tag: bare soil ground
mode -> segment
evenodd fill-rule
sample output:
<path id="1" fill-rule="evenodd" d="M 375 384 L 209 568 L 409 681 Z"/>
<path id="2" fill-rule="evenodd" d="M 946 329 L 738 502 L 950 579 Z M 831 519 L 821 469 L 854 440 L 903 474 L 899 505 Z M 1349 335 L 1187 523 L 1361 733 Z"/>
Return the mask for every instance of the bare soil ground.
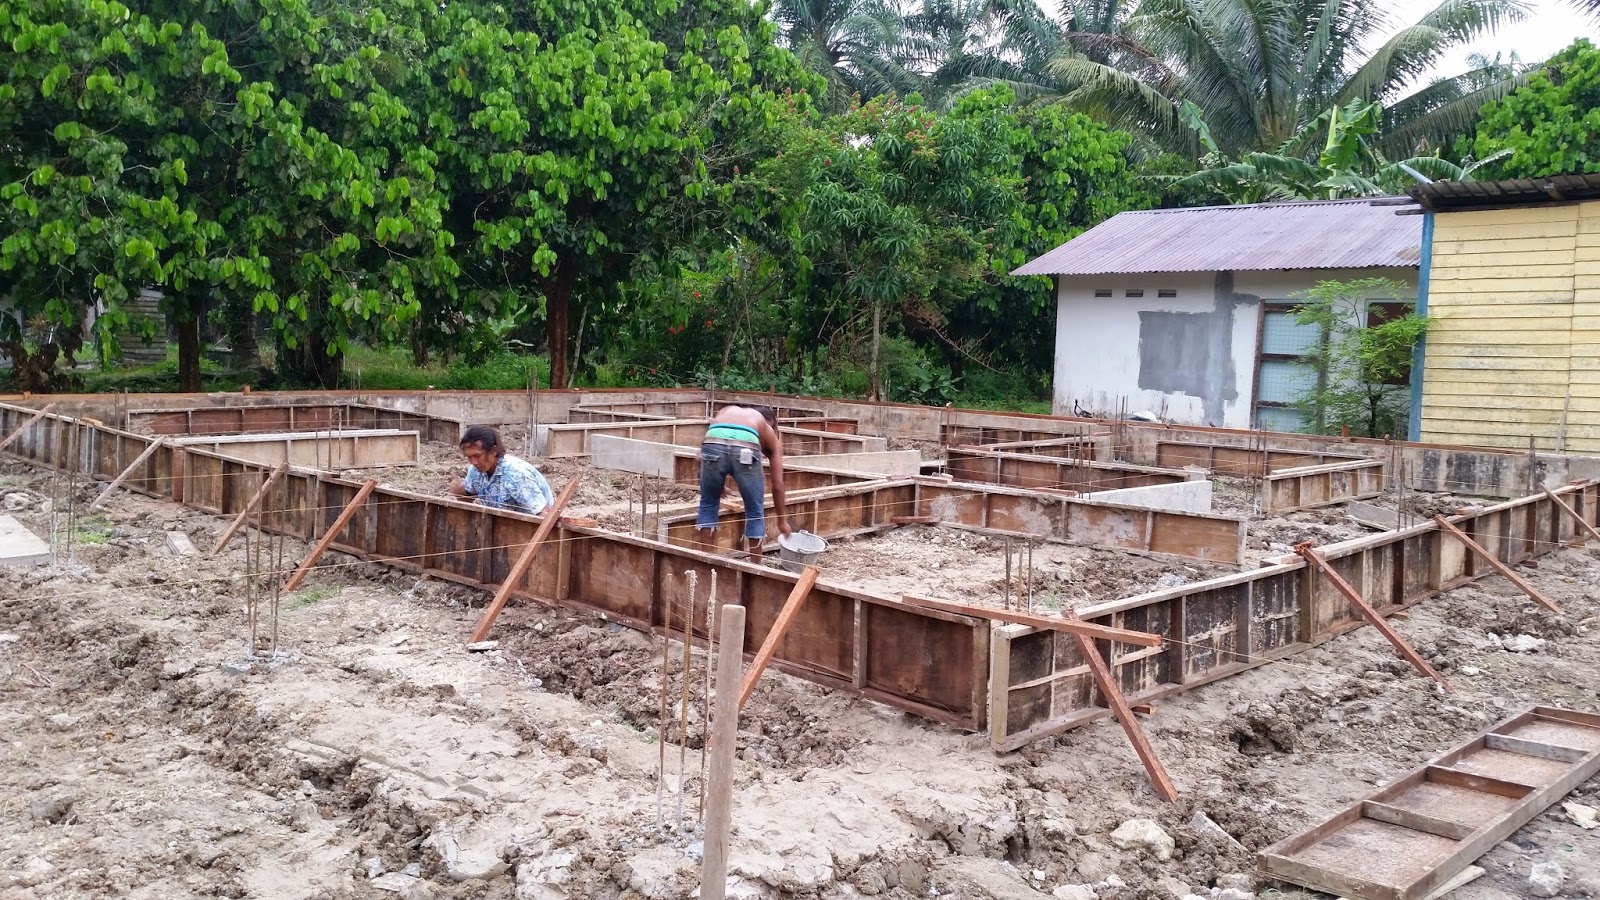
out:
<path id="1" fill-rule="evenodd" d="M 248 660 L 243 543 L 214 558 L 168 556 L 164 533 L 184 531 L 204 550 L 226 523 L 171 504 L 125 495 L 108 502 L 103 518 L 81 519 L 75 561 L 53 568 L 0 571 L 0 898 L 263 898 L 680 898 L 697 890 L 697 835 L 677 832 L 680 726 L 658 715 L 663 674 L 659 641 L 591 619 L 527 605 L 510 607 L 497 626 L 498 651 L 468 654 L 462 646 L 485 597 L 331 554 L 306 588 L 283 600 L 277 661 Z M 1039 898 L 1083 884 L 1099 900 L 1176 897 L 1252 869 L 1254 851 L 1317 822 L 1387 780 L 1532 703 L 1599 709 L 1600 556 L 1593 550 L 1561 550 L 1525 574 L 1568 609 L 1565 618 L 1546 614 L 1498 577 L 1419 605 L 1395 625 L 1452 679 L 1457 692 L 1442 696 L 1367 628 L 1318 649 L 1167 700 L 1144 724 L 1182 795 L 1176 806 L 1157 800 L 1117 726 L 1101 722 L 999 757 L 985 740 L 779 674 L 767 674 L 741 720 L 732 867 L 741 897 Z M 830 574 L 913 589 L 972 580 L 994 597 L 998 549 L 960 532 L 917 528 L 831 551 Z M 1593 896 L 1600 887 L 1600 835 L 1575 826 L 1557 805 L 1480 860 L 1489 875 L 1454 895 L 1465 900 L 1531 896 L 1526 879 L 1534 862 L 1557 859 L 1568 873 L 1564 896 Z M 1100 552 L 1050 545 L 1034 552 L 1065 603 L 1144 578 L 1192 577 L 1169 563 L 1113 554 L 1125 569 L 1109 573 Z M 8 461 L 0 464 L 0 505 L 43 536 L 50 476 Z M 682 807 L 691 823 L 698 808 L 703 677 L 697 652 L 691 679 Z M 1171 860 L 1115 847 L 1109 833 L 1132 817 L 1153 819 L 1176 840 Z M 1510 653 L 1492 635 L 1544 638 L 1540 652 Z M 1197 811 L 1217 821 L 1233 840 L 1208 837 L 1190 823 Z M 1300 514 L 1280 529 L 1330 528 L 1320 514 Z M 1568 799 L 1600 806 L 1600 785 L 1588 783 Z M 1309 897 L 1296 889 L 1260 882 L 1262 896 Z M 679 650 L 673 647 L 669 696 L 680 699 Z M 657 769 L 664 754 L 668 781 L 658 802 Z M 901 543 L 906 559 L 868 547 Z"/>

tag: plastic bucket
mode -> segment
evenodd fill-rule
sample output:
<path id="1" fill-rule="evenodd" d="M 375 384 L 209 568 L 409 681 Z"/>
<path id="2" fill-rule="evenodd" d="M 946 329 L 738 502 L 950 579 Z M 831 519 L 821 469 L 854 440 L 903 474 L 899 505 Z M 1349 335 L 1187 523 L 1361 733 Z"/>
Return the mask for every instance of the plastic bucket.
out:
<path id="1" fill-rule="evenodd" d="M 828 546 L 825 540 L 814 534 L 804 531 L 800 531 L 787 535 L 779 535 L 779 553 L 780 565 L 789 572 L 799 573 L 808 566 L 813 565 Z"/>

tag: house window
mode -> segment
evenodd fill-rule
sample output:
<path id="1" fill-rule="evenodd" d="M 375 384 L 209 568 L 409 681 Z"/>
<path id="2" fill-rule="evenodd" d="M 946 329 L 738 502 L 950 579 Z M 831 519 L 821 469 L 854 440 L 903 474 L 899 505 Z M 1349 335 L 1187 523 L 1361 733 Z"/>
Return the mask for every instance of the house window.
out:
<path id="1" fill-rule="evenodd" d="M 1366 307 L 1365 327 L 1372 328 L 1403 317 L 1413 312 L 1415 303 L 1407 301 L 1369 300 Z M 1404 386 L 1411 383 L 1411 367 L 1407 365 L 1393 377 L 1383 380 L 1384 384 Z"/>
<path id="2" fill-rule="evenodd" d="M 1094 290 L 1094 296 L 1097 298 L 1109 298 L 1113 296 L 1113 289 L 1105 288 Z"/>
<path id="3" fill-rule="evenodd" d="M 1177 297 L 1177 289 L 1158 289 L 1158 298 L 1164 298 L 1168 299 Z"/>
<path id="4" fill-rule="evenodd" d="M 1143 289 L 1127 289 L 1125 292 L 1125 297 L 1130 298 L 1141 298 L 1145 295 Z"/>
<path id="5" fill-rule="evenodd" d="M 1293 405 L 1318 385 L 1322 376 L 1315 363 L 1315 357 L 1326 337 L 1318 325 L 1301 323 L 1297 320 L 1295 303 L 1269 302 L 1263 304 L 1256 374 L 1255 417 L 1257 427 L 1266 430 L 1292 432 L 1304 430 L 1308 423 L 1305 413 Z"/>

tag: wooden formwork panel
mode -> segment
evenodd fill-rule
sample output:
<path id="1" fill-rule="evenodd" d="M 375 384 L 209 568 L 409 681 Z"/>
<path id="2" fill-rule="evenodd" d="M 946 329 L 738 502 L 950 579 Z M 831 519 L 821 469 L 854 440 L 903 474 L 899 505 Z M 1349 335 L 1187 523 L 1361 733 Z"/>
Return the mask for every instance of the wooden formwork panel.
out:
<path id="1" fill-rule="evenodd" d="M 1263 510 L 1270 515 L 1329 505 L 1379 495 L 1383 489 L 1385 463 L 1380 460 L 1364 460 L 1279 470 L 1268 475 L 1262 480 L 1261 499 Z"/>
<path id="2" fill-rule="evenodd" d="M 864 695 L 887 702 L 897 698 L 911 701 L 914 713 L 969 730 L 980 730 L 984 727 L 986 677 L 988 665 L 988 622 L 974 629 L 965 617 L 934 615 L 930 610 L 866 601 L 860 606 L 863 653 L 859 685 Z"/>
<path id="3" fill-rule="evenodd" d="M 589 455 L 589 435 L 603 434 L 656 443 L 689 447 L 700 447 L 709 423 L 705 418 L 638 422 L 631 421 L 589 424 L 563 424 L 543 426 L 538 429 L 542 442 L 539 454 L 549 458 L 562 458 Z M 779 433 L 785 454 L 794 456 L 847 453 L 886 449 L 887 441 L 879 437 L 780 426 Z"/>
<path id="4" fill-rule="evenodd" d="M 1250 448 L 1200 442 L 1176 441 L 1156 441 L 1156 466 L 1170 468 L 1199 467 L 1219 475 L 1257 477 L 1289 469 L 1368 460 L 1366 456 L 1356 455 L 1264 448 Z"/>
<path id="5" fill-rule="evenodd" d="M 787 671 L 823 677 L 834 684 L 853 685 L 856 657 L 856 599 L 818 586 L 814 587 L 792 621 L 781 643 L 777 659 L 784 663 Z M 759 648 L 782 610 L 793 586 L 789 582 L 767 579 L 745 579 L 741 601 L 746 608 L 745 647 Z"/>

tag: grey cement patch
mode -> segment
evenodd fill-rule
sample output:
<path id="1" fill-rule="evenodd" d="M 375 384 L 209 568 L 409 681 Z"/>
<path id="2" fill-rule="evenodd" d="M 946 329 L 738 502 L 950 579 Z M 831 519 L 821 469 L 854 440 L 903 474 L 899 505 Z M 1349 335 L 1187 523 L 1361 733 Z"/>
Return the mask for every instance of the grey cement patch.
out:
<path id="1" fill-rule="evenodd" d="M 50 546 L 10 516 L 0 516 L 0 565 L 19 567 L 27 567 L 50 563 L 51 553 Z"/>
<path id="2" fill-rule="evenodd" d="M 1185 394 L 1201 399 L 1206 425 L 1219 426 L 1224 423 L 1227 404 L 1238 399 L 1237 373 L 1234 365 L 1232 339 L 1235 321 L 1241 307 L 1253 311 L 1260 298 L 1235 293 L 1233 272 L 1216 273 L 1213 311 L 1201 313 L 1158 311 L 1139 311 L 1140 321 L 1138 387 L 1143 390 Z"/>

